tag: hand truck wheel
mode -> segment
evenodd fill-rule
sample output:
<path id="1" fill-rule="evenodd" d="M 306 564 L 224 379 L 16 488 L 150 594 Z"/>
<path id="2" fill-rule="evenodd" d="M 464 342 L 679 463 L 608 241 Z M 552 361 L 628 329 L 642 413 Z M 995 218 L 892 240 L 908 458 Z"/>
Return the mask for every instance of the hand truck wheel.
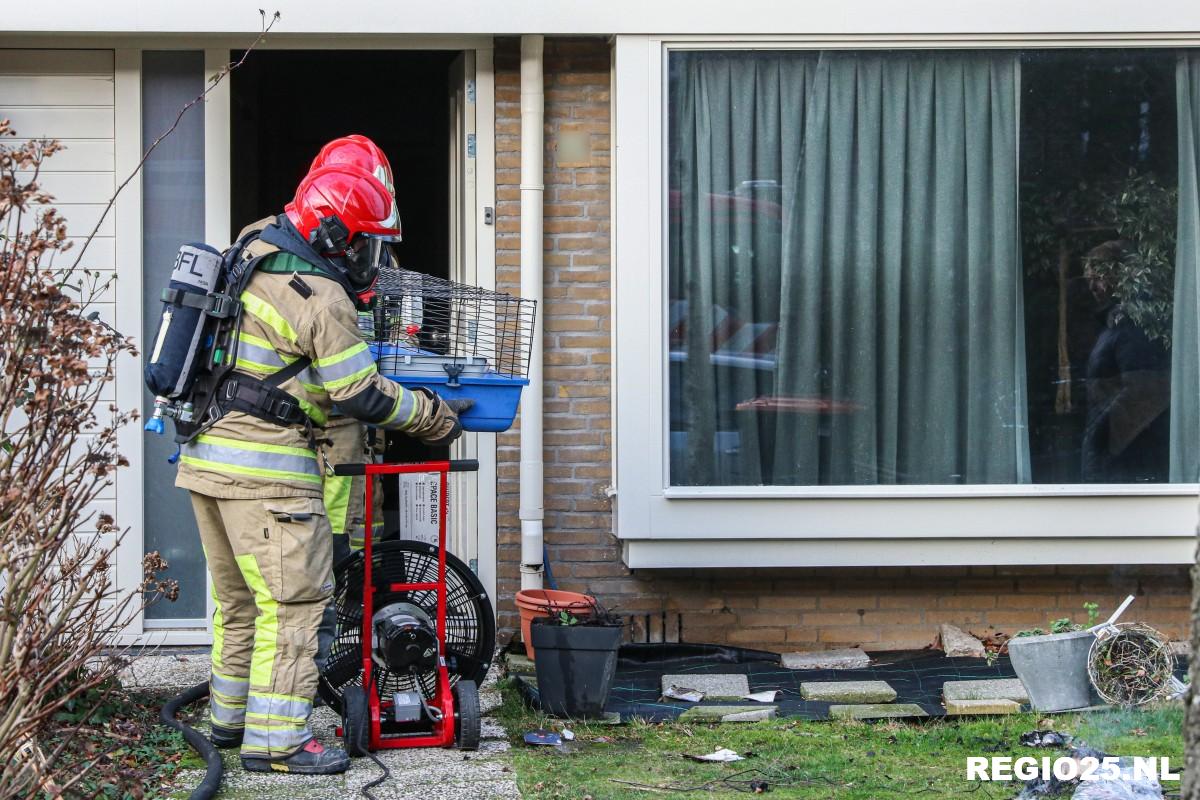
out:
<path id="1" fill-rule="evenodd" d="M 478 749 L 481 737 L 481 714 L 478 688 L 474 681 L 464 679 L 458 681 L 452 689 L 455 712 L 455 744 L 458 749 L 474 751 Z"/>
<path id="2" fill-rule="evenodd" d="M 342 695 L 342 723 L 344 747 L 348 755 L 355 758 L 367 756 L 369 748 L 369 733 L 370 717 L 366 690 L 361 686 L 347 686 Z"/>

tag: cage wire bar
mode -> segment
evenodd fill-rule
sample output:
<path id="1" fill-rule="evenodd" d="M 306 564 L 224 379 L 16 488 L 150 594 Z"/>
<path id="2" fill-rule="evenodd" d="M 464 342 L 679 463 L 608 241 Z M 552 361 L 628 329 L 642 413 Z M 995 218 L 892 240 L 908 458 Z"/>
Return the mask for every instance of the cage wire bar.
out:
<path id="1" fill-rule="evenodd" d="M 527 377 L 536 307 L 534 301 L 401 268 L 382 269 L 375 289 L 378 299 L 374 314 L 374 340 L 385 347 L 380 354 L 379 365 L 382 372 L 390 374 L 448 374 L 453 381 L 459 375 L 480 375 L 493 374 L 520 379 Z"/>

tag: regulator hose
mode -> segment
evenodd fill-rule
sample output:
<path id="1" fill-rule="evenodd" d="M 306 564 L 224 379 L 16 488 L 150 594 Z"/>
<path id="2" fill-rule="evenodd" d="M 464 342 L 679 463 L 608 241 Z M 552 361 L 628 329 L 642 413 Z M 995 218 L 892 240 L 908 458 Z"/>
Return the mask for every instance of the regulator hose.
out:
<path id="1" fill-rule="evenodd" d="M 207 697 L 209 693 L 209 684 L 205 682 L 190 688 L 167 702 L 161 710 L 160 717 L 163 723 L 182 734 L 187 742 L 203 757 L 206 763 L 206 773 L 204 778 L 189 796 L 189 800 L 210 800 L 220 788 L 223 770 L 221 757 L 216 747 L 200 732 L 176 719 L 176 714 L 181 707 Z"/>

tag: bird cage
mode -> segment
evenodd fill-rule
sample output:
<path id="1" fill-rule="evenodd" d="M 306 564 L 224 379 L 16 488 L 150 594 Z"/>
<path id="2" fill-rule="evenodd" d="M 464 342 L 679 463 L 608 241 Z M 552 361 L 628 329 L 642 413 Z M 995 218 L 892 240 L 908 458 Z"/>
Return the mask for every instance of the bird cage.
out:
<path id="1" fill-rule="evenodd" d="M 408 387 L 426 387 L 446 399 L 471 399 L 475 404 L 459 417 L 466 431 L 503 431 L 512 425 L 522 388 L 528 384 L 528 372 L 536 308 L 535 301 L 408 270 L 394 268 L 381 271 L 375 289 L 377 298 L 373 322 L 372 349 L 382 374 Z"/>

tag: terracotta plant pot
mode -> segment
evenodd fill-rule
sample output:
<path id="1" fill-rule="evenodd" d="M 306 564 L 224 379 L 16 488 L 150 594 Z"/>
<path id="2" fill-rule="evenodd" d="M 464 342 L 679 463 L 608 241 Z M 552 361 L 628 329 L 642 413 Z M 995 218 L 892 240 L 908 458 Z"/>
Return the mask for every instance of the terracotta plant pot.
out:
<path id="1" fill-rule="evenodd" d="M 518 592 L 515 599 L 521 615 L 521 633 L 527 657 L 536 659 L 531 634 L 531 625 L 534 618 L 545 616 L 555 616 L 562 610 L 573 614 L 590 613 L 596 604 L 594 597 L 580 593 L 543 589 L 541 590 L 523 590 Z"/>

